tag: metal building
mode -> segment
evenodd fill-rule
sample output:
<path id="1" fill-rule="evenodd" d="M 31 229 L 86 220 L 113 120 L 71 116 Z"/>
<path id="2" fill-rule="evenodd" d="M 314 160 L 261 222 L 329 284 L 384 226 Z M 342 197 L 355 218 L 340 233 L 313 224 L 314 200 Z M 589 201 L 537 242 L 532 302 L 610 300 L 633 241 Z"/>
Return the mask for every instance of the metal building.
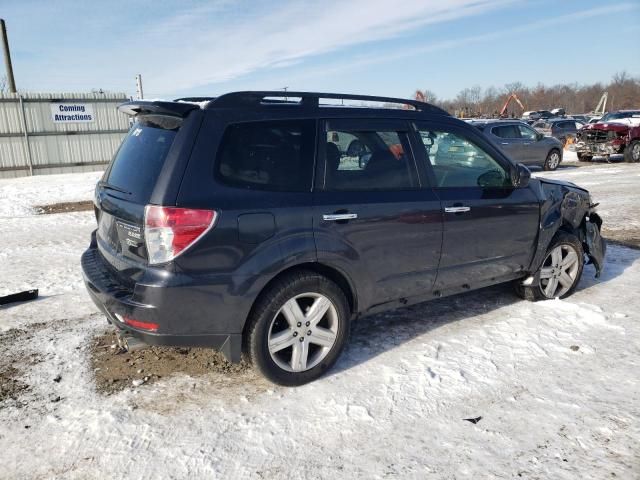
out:
<path id="1" fill-rule="evenodd" d="M 0 178 L 42 174 L 93 171 L 104 169 L 120 144 L 129 127 L 129 118 L 116 110 L 116 106 L 128 99 L 124 93 L 113 94 L 105 93 L 26 93 L 18 94 L 0 93 Z"/>

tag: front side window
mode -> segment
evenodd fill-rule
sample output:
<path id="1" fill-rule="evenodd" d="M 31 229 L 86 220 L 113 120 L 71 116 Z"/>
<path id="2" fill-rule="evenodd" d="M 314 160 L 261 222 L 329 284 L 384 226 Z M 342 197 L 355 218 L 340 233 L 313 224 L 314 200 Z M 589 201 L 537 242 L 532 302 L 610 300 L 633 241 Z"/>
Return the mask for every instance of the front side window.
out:
<path id="1" fill-rule="evenodd" d="M 520 132 L 521 137 L 528 140 L 536 140 L 538 135 L 536 131 L 529 127 L 524 125 L 518 125 Z"/>
<path id="2" fill-rule="evenodd" d="M 509 173 L 494 159 L 486 152 L 469 140 L 457 134 L 434 130 L 420 129 L 419 133 L 432 169 L 436 177 L 437 187 L 443 188 L 450 187 L 480 187 L 484 188 L 497 187 L 506 187 L 511 185 Z"/>
<path id="3" fill-rule="evenodd" d="M 325 170 L 324 189 L 330 191 L 394 190 L 412 189 L 418 186 L 407 135 L 404 131 L 383 130 L 331 129 L 326 132 L 326 143 L 320 150 L 320 156 L 324 154 Z"/>
<path id="4" fill-rule="evenodd" d="M 243 123 L 231 125 L 226 129 L 219 151 L 216 164 L 216 175 L 225 183 L 242 188 L 279 191 L 310 191 L 312 177 L 315 122 L 310 120 L 300 120 L 298 121 L 271 121 Z"/>

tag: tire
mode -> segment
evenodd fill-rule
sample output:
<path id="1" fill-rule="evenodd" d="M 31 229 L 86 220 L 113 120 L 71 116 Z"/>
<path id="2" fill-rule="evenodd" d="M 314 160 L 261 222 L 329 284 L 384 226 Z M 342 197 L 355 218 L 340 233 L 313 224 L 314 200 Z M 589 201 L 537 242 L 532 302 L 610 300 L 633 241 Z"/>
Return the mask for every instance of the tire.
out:
<path id="1" fill-rule="evenodd" d="M 552 241 L 548 249 L 544 260 L 536 276 L 540 273 L 540 278 L 536 285 L 523 286 L 520 280 L 516 282 L 516 293 L 527 301 L 534 301 L 558 298 L 566 298 L 572 294 L 580 281 L 584 265 L 584 252 L 581 242 L 575 235 L 565 232 L 558 232 Z M 555 288 L 549 283 L 554 280 L 556 284 Z M 555 267 L 558 263 L 560 258 L 560 268 Z M 570 262 L 569 258 L 574 258 L 574 262 Z M 571 251 L 576 257 L 571 257 Z M 559 253 L 561 257 L 557 257 Z"/>
<path id="2" fill-rule="evenodd" d="M 624 149 L 624 158 L 625 162 L 632 163 L 640 162 L 640 140 L 634 140 Z"/>
<path id="3" fill-rule="evenodd" d="M 593 157 L 592 155 L 577 153 L 578 160 L 584 162 L 591 162 Z"/>
<path id="4" fill-rule="evenodd" d="M 561 161 L 561 155 L 560 151 L 556 149 L 552 149 L 547 156 L 543 166 L 543 170 L 550 171 L 556 170 Z"/>
<path id="5" fill-rule="evenodd" d="M 328 278 L 311 271 L 301 271 L 282 277 L 259 297 L 249 317 L 245 338 L 245 349 L 252 364 L 271 382 L 285 386 L 297 386 L 313 381 L 322 375 L 333 366 L 344 348 L 349 335 L 350 311 L 348 302 L 343 290 Z M 313 309 L 320 309 L 314 316 Z"/>

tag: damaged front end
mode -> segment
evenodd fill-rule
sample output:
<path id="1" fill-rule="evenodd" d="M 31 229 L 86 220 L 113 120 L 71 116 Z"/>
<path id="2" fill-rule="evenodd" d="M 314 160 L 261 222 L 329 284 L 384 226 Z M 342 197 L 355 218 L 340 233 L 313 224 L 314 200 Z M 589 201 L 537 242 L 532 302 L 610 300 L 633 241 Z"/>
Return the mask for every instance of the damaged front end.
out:
<path id="1" fill-rule="evenodd" d="M 603 270 L 606 250 L 606 243 L 601 234 L 602 219 L 595 211 L 597 204 L 593 204 L 589 192 L 571 183 L 544 179 L 539 179 L 539 195 L 542 200 L 540 228 L 537 247 L 530 269 L 533 272 L 537 271 L 541 266 L 552 239 L 559 230 L 565 230 L 578 236 L 589 259 L 588 263 L 594 265 L 597 279 Z"/>
<path id="2" fill-rule="evenodd" d="M 629 127 L 623 124 L 611 123 L 605 123 L 603 124 L 595 124 L 586 126 L 577 133 L 575 147 L 576 152 L 582 155 L 597 156 L 606 156 L 623 153 L 628 142 L 628 138 Z"/>

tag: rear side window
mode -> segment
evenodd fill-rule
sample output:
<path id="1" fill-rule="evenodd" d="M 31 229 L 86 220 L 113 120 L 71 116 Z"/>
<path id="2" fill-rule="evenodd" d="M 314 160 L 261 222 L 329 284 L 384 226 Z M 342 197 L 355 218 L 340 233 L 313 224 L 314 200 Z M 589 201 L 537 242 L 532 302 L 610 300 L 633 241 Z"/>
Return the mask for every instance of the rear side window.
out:
<path id="1" fill-rule="evenodd" d="M 169 150 L 182 123 L 182 118 L 160 115 L 145 115 L 138 118 L 128 133 L 116 154 L 107 172 L 106 182 L 110 185 L 130 193 L 132 200 L 145 203 L 149 200 Z"/>
<path id="2" fill-rule="evenodd" d="M 313 120 L 288 121 L 274 121 L 252 122 L 230 125 L 226 130 L 220 146 L 216 163 L 216 176 L 225 183 L 242 188 L 279 191 L 310 191 L 312 178 L 315 125 Z"/>
<path id="3" fill-rule="evenodd" d="M 417 188 L 418 184 L 407 132 L 397 130 L 337 129 L 331 128 L 326 132 L 326 142 L 320 149 L 320 158 L 325 160 L 325 170 L 324 189 L 330 191 L 358 191 L 403 190 Z"/>
<path id="4" fill-rule="evenodd" d="M 492 132 L 493 134 L 501 138 L 508 138 L 513 139 L 520 138 L 520 133 L 518 127 L 515 125 L 506 125 L 502 126 L 493 127 Z"/>

